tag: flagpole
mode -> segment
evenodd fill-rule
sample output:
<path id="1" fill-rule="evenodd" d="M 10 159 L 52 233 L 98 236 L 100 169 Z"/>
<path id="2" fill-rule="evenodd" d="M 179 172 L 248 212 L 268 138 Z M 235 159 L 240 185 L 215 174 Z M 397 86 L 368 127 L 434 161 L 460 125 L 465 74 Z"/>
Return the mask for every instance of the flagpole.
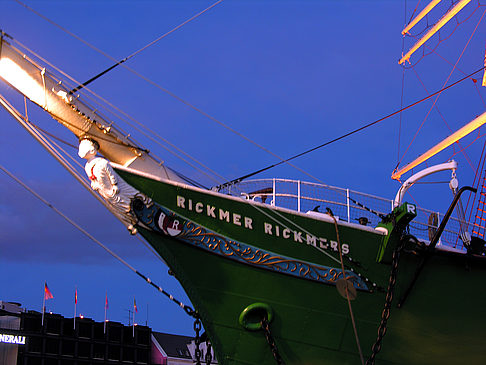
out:
<path id="1" fill-rule="evenodd" d="M 45 305 L 46 289 L 45 291 L 46 285 L 46 281 L 45 284 L 43 292 L 43 297 L 42 312 L 42 316 L 41 325 L 43 326 L 44 321 Z"/>
<path id="2" fill-rule="evenodd" d="M 107 296 L 107 291 L 105 294 L 105 298 L 104 315 L 104 334 L 106 334 L 106 327 L 107 311 L 107 307 L 108 303 Z"/>
<path id="3" fill-rule="evenodd" d="M 76 328 L 76 319 L 77 311 L 76 313 L 77 305 L 77 287 L 75 287 L 75 301 L 74 310 L 73 327 L 74 331 Z"/>

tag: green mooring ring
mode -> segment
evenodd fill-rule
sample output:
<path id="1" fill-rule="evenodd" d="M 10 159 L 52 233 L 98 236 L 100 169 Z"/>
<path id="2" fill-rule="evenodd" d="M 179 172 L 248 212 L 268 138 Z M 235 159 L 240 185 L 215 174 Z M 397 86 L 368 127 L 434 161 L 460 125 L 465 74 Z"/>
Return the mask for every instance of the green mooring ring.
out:
<path id="1" fill-rule="evenodd" d="M 267 304 L 263 303 L 253 303 L 246 307 L 241 313 L 239 317 L 239 324 L 246 329 L 251 331 L 255 331 L 260 330 L 262 326 L 261 321 L 264 316 L 270 324 L 273 318 L 273 311 L 271 307 Z"/>

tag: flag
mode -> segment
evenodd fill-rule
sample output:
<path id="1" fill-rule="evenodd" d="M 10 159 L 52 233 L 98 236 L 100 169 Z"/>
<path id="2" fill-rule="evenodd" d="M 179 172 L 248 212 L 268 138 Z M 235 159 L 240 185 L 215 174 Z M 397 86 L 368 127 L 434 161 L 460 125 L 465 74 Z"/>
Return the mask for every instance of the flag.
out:
<path id="1" fill-rule="evenodd" d="M 109 308 L 107 294 L 106 292 L 105 297 L 105 309 L 108 309 Z"/>
<path id="2" fill-rule="evenodd" d="M 44 294 L 44 298 L 45 300 L 52 299 L 53 297 L 53 296 L 47 285 L 46 281 L 45 283 Z"/>
<path id="3" fill-rule="evenodd" d="M 45 307 L 45 301 L 53 298 L 53 296 L 47 285 L 47 283 L 45 280 L 44 291 L 42 307 L 42 318 L 41 322 L 42 326 L 44 325 L 44 321 Z"/>
<path id="4" fill-rule="evenodd" d="M 135 299 L 134 297 L 134 310 L 137 314 L 138 312 L 138 311 Z"/>
<path id="5" fill-rule="evenodd" d="M 75 290 L 75 299 L 74 297 L 75 301 L 75 304 L 77 304 L 77 287 Z"/>

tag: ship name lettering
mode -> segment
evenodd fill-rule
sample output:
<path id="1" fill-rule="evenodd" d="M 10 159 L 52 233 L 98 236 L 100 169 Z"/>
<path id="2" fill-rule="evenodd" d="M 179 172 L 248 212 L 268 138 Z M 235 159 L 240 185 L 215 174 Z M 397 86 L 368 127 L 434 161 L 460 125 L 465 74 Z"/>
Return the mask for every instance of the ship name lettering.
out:
<path id="1" fill-rule="evenodd" d="M 219 219 L 222 220 L 226 220 L 228 223 L 230 219 L 230 213 L 229 211 L 225 211 L 221 209 L 219 209 Z"/>
<path id="2" fill-rule="evenodd" d="M 215 208 L 216 207 L 207 205 L 207 215 L 212 217 L 215 218 L 216 218 L 215 214 L 214 213 Z"/>
<path id="3" fill-rule="evenodd" d="M 315 247 L 317 246 L 316 239 L 316 237 L 312 235 L 306 234 L 306 243 L 309 245 L 311 245 Z"/>
<path id="4" fill-rule="evenodd" d="M 233 224 L 241 226 L 241 215 L 234 213 L 233 214 Z"/>
<path id="5" fill-rule="evenodd" d="M 221 209 L 211 205 L 200 202 L 195 202 L 191 199 L 187 199 L 183 196 L 177 195 L 177 207 L 187 210 L 202 214 L 205 212 L 208 217 L 210 217 L 231 223 L 238 226 L 244 226 L 244 228 L 252 230 L 253 228 L 253 222 L 252 218 L 244 216 L 240 214 Z"/>
<path id="6" fill-rule="evenodd" d="M 326 238 L 321 237 L 317 237 L 308 233 L 305 233 L 305 240 L 304 237 L 304 233 L 300 231 L 293 231 L 290 229 L 285 227 L 285 228 L 264 221 L 263 225 L 263 229 L 265 234 L 270 235 L 277 237 L 282 237 L 286 239 L 293 239 L 294 242 L 300 243 L 304 243 L 311 246 L 318 247 L 322 249 L 330 249 L 334 251 L 339 251 L 338 242 L 333 240 L 329 240 Z M 350 252 L 349 245 L 345 243 L 341 244 L 341 249 L 343 254 L 347 254 Z"/>

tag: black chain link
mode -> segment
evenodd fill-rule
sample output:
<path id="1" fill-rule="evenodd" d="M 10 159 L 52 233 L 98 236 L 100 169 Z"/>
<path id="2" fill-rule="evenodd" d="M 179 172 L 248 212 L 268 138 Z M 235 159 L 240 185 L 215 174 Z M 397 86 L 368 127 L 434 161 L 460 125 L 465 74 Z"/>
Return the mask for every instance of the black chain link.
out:
<path id="1" fill-rule="evenodd" d="M 210 339 L 206 339 L 206 353 L 205 357 L 206 365 L 210 365 L 212 362 L 211 344 L 209 340 Z"/>
<path id="2" fill-rule="evenodd" d="M 380 352 L 382 345 L 382 340 L 386 333 L 387 329 L 387 322 L 389 318 L 393 297 L 394 289 L 398 272 L 398 265 L 401 252 L 405 244 L 405 240 L 402 238 L 400 242 L 396 248 L 393 252 L 392 259 L 392 266 L 389 281 L 387 292 L 386 294 L 384 308 L 382 314 L 380 326 L 379 325 L 377 338 L 372 348 L 372 352 L 369 358 L 366 362 L 366 365 L 374 365 L 376 355 Z"/>
<path id="3" fill-rule="evenodd" d="M 283 365 L 285 364 L 282 359 L 279 353 L 276 345 L 272 335 L 271 334 L 268 321 L 266 317 L 264 317 L 261 321 L 262 328 L 264 332 L 267 342 L 269 345 L 271 349 L 273 356 L 275 360 L 278 365 Z"/>
<path id="4" fill-rule="evenodd" d="M 201 342 L 200 334 L 201 326 L 201 322 L 199 316 L 197 316 L 194 323 L 195 337 L 195 355 L 196 365 L 201 365 L 201 351 L 199 347 Z"/>

